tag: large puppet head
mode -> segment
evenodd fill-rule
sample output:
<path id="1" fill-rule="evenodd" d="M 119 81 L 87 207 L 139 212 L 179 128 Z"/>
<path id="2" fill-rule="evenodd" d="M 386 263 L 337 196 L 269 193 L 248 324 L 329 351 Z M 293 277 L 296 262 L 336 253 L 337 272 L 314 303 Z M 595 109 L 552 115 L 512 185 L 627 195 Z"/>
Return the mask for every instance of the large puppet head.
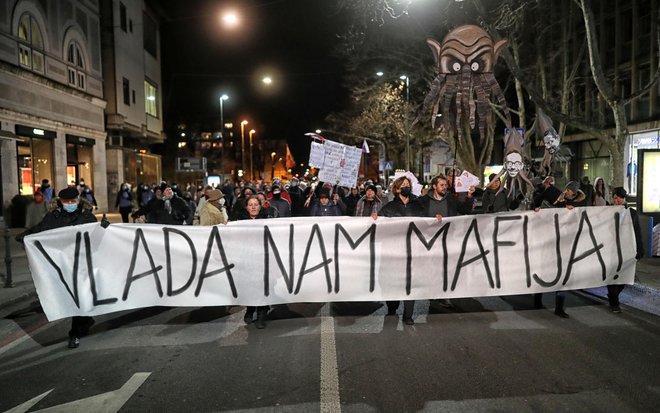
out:
<path id="1" fill-rule="evenodd" d="M 524 167 L 525 166 L 522 155 L 523 143 L 523 138 L 519 131 L 511 127 L 504 138 L 505 145 L 504 154 L 504 166 L 500 172 L 495 176 L 497 180 L 503 175 L 506 179 L 508 190 L 508 196 L 511 197 L 517 196 L 517 192 L 523 192 L 524 181 L 532 187 L 534 186 L 528 177 Z M 498 193 L 502 191 L 505 187 L 501 186 Z"/>
<path id="2" fill-rule="evenodd" d="M 560 137 L 553 126 L 552 121 L 541 109 L 537 109 L 537 122 L 536 129 L 538 135 L 542 136 L 545 149 L 544 157 L 541 165 L 542 169 L 541 173 L 544 176 L 552 175 L 553 169 L 553 164 L 556 156 L 559 150 L 560 142 Z"/>
<path id="3" fill-rule="evenodd" d="M 442 114 L 444 127 L 448 131 L 455 131 L 460 141 L 463 127 L 469 124 L 470 129 L 474 129 L 477 116 L 481 141 L 485 136 L 485 128 L 492 124 L 492 109 L 490 105 L 490 97 L 494 94 L 503 110 L 510 126 L 511 124 L 510 116 L 503 93 L 494 76 L 493 69 L 499 54 L 508 40 L 501 40 L 495 43 L 486 31 L 476 25 L 463 25 L 449 32 L 441 44 L 433 39 L 426 39 L 435 57 L 438 73 L 424 102 L 422 113 L 426 113 L 429 107 L 433 104 L 431 123 L 434 128 L 439 109 Z"/>

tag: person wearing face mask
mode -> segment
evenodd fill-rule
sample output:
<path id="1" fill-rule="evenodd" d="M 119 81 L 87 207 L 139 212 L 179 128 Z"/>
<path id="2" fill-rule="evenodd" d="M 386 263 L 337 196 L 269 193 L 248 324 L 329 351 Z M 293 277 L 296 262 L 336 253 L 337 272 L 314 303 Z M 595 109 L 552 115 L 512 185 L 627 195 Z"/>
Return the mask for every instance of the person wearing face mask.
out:
<path id="1" fill-rule="evenodd" d="M 16 237 L 17 241 L 22 243 L 25 236 L 57 228 L 80 225 L 89 223 L 98 222 L 95 216 L 92 212 L 87 203 L 79 199 L 79 191 L 74 187 L 68 187 L 58 192 L 57 208 L 47 213 L 41 221 L 37 225 L 33 226 Z M 79 347 L 81 337 L 87 334 L 94 321 L 91 317 L 78 316 L 72 318 L 72 323 L 69 335 L 68 348 L 74 348 Z"/>
<path id="2" fill-rule="evenodd" d="M 48 205 L 45 201 L 44 194 L 37 190 L 34 194 L 34 199 L 27 207 L 25 224 L 26 228 L 30 228 L 34 226 L 40 222 L 44 217 L 48 211 Z"/>
<path id="3" fill-rule="evenodd" d="M 81 180 L 80 187 L 79 185 L 80 190 L 80 194 L 81 198 L 85 200 L 91 204 L 96 210 L 98 207 L 97 202 L 95 198 L 93 190 L 88 186 Z"/>
<path id="4" fill-rule="evenodd" d="M 291 217 L 291 208 L 290 204 L 286 200 L 282 198 L 282 192 L 281 188 L 277 185 L 272 185 L 270 195 L 271 193 L 271 198 L 267 198 L 269 206 L 277 210 L 279 217 Z"/>
<path id="5" fill-rule="evenodd" d="M 187 220 L 188 216 L 192 213 L 183 199 L 176 196 L 168 183 L 161 184 L 161 194 L 160 198 L 154 198 L 148 204 L 131 214 L 131 218 L 137 218 L 143 215 L 147 215 L 147 222 L 154 223 L 168 225 L 182 225 Z"/>
<path id="6" fill-rule="evenodd" d="M 491 174 L 489 177 L 489 182 L 483 194 L 482 201 L 482 209 L 483 213 L 492 213 L 508 211 L 509 209 L 508 204 L 509 200 L 506 195 L 505 191 L 499 191 L 501 186 L 501 182 L 499 178 L 496 178 L 496 174 Z"/>
<path id="7" fill-rule="evenodd" d="M 130 188 L 127 183 L 123 183 L 120 188 L 119 192 L 117 193 L 117 197 L 115 207 L 118 207 L 123 223 L 129 223 L 129 215 L 132 210 L 132 203 L 133 197 Z"/>
<path id="8" fill-rule="evenodd" d="M 291 180 L 290 185 L 288 191 L 291 201 L 291 215 L 295 217 L 304 215 L 303 207 L 304 201 L 304 188 L 301 188 L 299 179 L 294 176 Z"/>
<path id="9" fill-rule="evenodd" d="M 199 225 L 204 226 L 209 226 L 221 224 L 226 224 L 228 219 L 226 211 L 224 207 L 224 200 L 222 192 L 217 189 L 213 189 L 207 192 L 207 201 L 199 211 Z"/>
<path id="10" fill-rule="evenodd" d="M 401 176 L 395 180 L 392 185 L 392 191 L 394 196 L 393 200 L 384 205 L 378 213 L 378 216 L 391 217 L 421 217 L 426 216 L 424 208 L 417 197 L 412 192 L 412 184 L 409 178 L 405 176 Z M 406 325 L 414 325 L 413 315 L 414 309 L 414 300 L 408 300 L 404 302 L 404 308 L 402 320 Z M 387 301 L 388 315 L 395 315 L 400 303 L 399 301 Z"/>

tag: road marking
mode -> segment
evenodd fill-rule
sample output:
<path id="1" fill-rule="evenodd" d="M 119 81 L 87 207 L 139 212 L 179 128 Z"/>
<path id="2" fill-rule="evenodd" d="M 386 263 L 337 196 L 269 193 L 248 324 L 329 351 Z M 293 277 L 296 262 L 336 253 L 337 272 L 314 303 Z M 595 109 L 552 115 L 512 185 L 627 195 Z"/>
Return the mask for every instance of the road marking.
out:
<path id="1" fill-rule="evenodd" d="M 331 412 L 341 412 L 341 408 L 339 391 L 337 358 L 334 325 L 334 320 L 330 315 L 330 303 L 326 303 L 322 308 L 320 312 L 321 322 L 321 350 L 320 359 L 321 363 L 320 372 L 320 410 L 322 413 Z"/>
<path id="2" fill-rule="evenodd" d="M 120 389 L 77 400 L 36 411 L 35 413 L 85 413 L 89 412 L 102 413 L 115 413 L 120 410 L 135 392 L 146 380 L 150 376 L 151 372 L 142 372 L 140 373 L 135 373 Z M 50 390 L 10 410 L 5 413 L 22 413 L 26 412 L 35 404 L 51 392 L 53 389 Z"/>

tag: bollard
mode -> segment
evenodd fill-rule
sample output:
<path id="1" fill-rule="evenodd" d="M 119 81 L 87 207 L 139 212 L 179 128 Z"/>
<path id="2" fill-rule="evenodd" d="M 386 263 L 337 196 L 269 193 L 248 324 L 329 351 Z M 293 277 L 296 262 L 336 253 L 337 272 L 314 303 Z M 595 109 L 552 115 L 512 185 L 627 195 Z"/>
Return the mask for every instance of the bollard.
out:
<path id="1" fill-rule="evenodd" d="M 4 288 L 10 288 L 14 287 L 12 276 L 12 271 L 11 267 L 12 259 L 11 255 L 10 234 L 9 228 L 7 224 L 4 220 L 4 218 L 0 217 L 0 222 L 1 220 L 4 225 L 5 254 L 6 277 L 5 279 Z"/>

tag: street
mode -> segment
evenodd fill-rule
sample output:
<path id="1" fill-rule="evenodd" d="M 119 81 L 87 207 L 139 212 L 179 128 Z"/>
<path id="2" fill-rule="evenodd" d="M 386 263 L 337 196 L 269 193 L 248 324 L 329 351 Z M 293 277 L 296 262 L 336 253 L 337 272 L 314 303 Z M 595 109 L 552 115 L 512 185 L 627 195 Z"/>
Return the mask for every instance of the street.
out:
<path id="1" fill-rule="evenodd" d="M 386 307 L 380 303 L 294 304 L 272 308 L 266 330 L 243 324 L 244 307 L 171 308 L 157 307 L 97 317 L 89 336 L 83 338 L 79 349 L 66 349 L 69 319 L 48 323 L 38 308 L 26 308 L 0 321 L 0 411 L 135 412 L 289 411 L 397 412 L 414 411 L 653 411 L 660 403 L 659 347 L 660 325 L 658 317 L 626 306 L 622 314 L 612 314 L 602 300 L 578 293 L 569 293 L 567 311 L 572 318 L 563 320 L 553 314 L 554 295 L 544 295 L 545 309 L 533 309 L 531 296 L 517 296 L 451 300 L 455 307 L 449 309 L 427 301 L 416 302 L 415 326 L 405 326 L 398 317 L 386 316 Z"/>

